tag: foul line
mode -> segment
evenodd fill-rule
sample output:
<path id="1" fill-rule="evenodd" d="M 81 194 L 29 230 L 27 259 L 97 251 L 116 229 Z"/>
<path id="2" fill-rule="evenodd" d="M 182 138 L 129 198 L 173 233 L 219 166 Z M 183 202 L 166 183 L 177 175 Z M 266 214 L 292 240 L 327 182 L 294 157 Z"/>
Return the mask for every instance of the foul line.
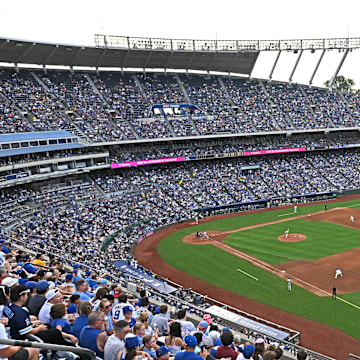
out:
<path id="1" fill-rule="evenodd" d="M 249 277 L 250 277 L 256 280 L 257 282 L 258 280 L 259 279 L 251 275 L 246 272 L 241 270 L 242 269 L 235 269 L 238 271 L 248 276 Z"/>
<path id="2" fill-rule="evenodd" d="M 281 214 L 277 215 L 278 217 L 283 216 L 291 215 L 294 214 L 298 214 L 296 213 L 293 212 L 289 213 Z"/>
<path id="3" fill-rule="evenodd" d="M 237 232 L 254 229 L 257 228 L 266 226 L 280 223 L 308 217 L 308 216 L 320 214 L 327 212 L 328 213 L 333 211 L 337 211 L 340 209 L 338 208 L 334 208 L 327 211 L 321 211 L 313 213 L 301 215 L 285 219 L 277 220 L 269 222 L 251 225 L 237 229 L 221 232 L 217 234 L 211 236 L 215 237 L 223 235 L 230 234 Z"/>
<path id="4" fill-rule="evenodd" d="M 348 208 L 360 206 L 360 204 L 357 204 L 348 206 L 346 207 Z"/>

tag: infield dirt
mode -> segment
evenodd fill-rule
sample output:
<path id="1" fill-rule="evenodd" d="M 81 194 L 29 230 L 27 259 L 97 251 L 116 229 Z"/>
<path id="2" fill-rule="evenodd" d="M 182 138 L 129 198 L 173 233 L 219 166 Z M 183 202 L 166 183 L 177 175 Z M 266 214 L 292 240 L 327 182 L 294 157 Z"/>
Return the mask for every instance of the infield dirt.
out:
<path id="1" fill-rule="evenodd" d="M 173 280 L 186 288 L 191 288 L 198 292 L 237 308 L 286 327 L 293 328 L 301 332 L 301 345 L 337 359 L 347 359 L 349 353 L 359 354 L 360 342 L 339 330 L 263 304 L 236 294 L 193 277 L 176 269 L 165 262 L 158 254 L 157 247 L 161 240 L 172 233 L 191 226 L 190 222 L 160 230 L 137 245 L 134 252 L 139 263 L 152 270 L 160 276 Z M 324 262 L 314 266 L 318 266 L 324 269 L 324 281 L 331 283 L 331 287 L 326 284 L 319 284 L 329 291 L 334 284 L 335 267 L 339 267 L 339 260 L 336 256 L 344 257 L 341 261 L 357 259 L 360 253 L 360 249 L 357 249 L 323 258 Z M 350 209 L 352 214 L 355 218 L 355 224 L 349 224 L 350 215 L 339 219 L 335 212 L 330 211 L 319 213 L 314 216 L 309 217 L 308 221 L 329 221 L 346 226 L 360 229 L 360 215 L 354 215 L 360 210 Z M 345 280 L 351 272 L 347 261 L 346 268 L 342 268 L 344 275 L 336 284 L 340 292 L 357 287 L 356 281 L 343 287 L 340 282 L 346 284 Z M 206 218 L 199 222 L 204 223 L 227 217 L 236 216 L 240 214 L 232 214 Z M 295 270 L 299 264 L 298 260 L 283 265 L 290 267 L 284 271 L 293 271 L 294 276 L 296 276 Z M 359 198 L 359 195 L 343 196 L 339 201 L 345 201 Z M 304 262 L 301 266 L 306 274 L 308 264 Z M 219 244 L 227 235 L 217 237 Z M 270 211 L 274 209 L 265 209 L 254 212 Z M 327 203 L 336 202 L 336 201 L 327 201 Z M 312 270 L 312 283 L 314 274 Z M 211 232 L 207 232 L 210 237 Z M 282 207 L 285 209 L 290 207 Z"/>

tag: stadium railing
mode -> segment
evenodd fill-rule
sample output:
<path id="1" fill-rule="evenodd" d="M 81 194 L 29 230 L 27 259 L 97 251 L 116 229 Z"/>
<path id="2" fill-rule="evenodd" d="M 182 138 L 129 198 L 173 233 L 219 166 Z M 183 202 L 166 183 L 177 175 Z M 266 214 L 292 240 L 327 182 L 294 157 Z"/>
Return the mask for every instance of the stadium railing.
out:
<path id="1" fill-rule="evenodd" d="M 167 279 L 166 282 L 175 287 L 190 292 L 193 299 L 198 296 L 206 299 L 206 304 L 215 304 L 228 310 L 240 315 L 261 323 L 289 332 L 290 336 L 287 341 L 274 338 L 266 334 L 262 334 L 261 331 L 254 332 L 254 330 L 236 324 L 224 319 L 217 317 L 216 321 L 223 326 L 229 326 L 233 329 L 242 333 L 246 332 L 254 337 L 259 336 L 263 336 L 271 341 L 279 343 L 282 346 L 286 347 L 289 352 L 295 355 L 299 349 L 304 349 L 308 354 L 310 359 L 316 359 L 332 360 L 332 359 L 309 349 L 306 349 L 299 346 L 300 340 L 300 333 L 296 331 L 271 322 L 240 310 L 199 293 L 196 292 L 191 289 L 186 290 L 180 285 Z M 157 292 L 154 289 L 147 287 L 147 291 L 168 303 L 175 303 L 193 309 L 197 314 L 206 313 L 206 309 L 189 302 L 171 294 L 165 294 Z M 25 242 L 15 238 L 11 238 L 12 242 L 15 242 L 22 246 L 27 247 Z M 113 281 L 121 283 L 123 280 L 113 274 L 109 274 Z M 156 231 L 175 225 L 173 224 L 175 223 L 163 226 L 155 230 Z M 126 275 L 128 279 L 139 280 L 130 275 Z M 56 256 L 60 256 L 58 248 L 56 253 L 51 253 Z M 190 220 L 186 219 L 175 224 L 179 224 Z M 96 269 L 86 267 L 92 270 L 96 271 Z M 37 249 L 38 247 L 33 246 L 33 249 Z M 67 260 L 71 261 L 72 260 L 67 257 Z M 134 241 L 134 246 L 137 244 Z"/>
<path id="2" fill-rule="evenodd" d="M 48 352 L 56 351 L 60 351 L 71 352 L 79 355 L 86 359 L 95 360 L 97 359 L 96 354 L 90 350 L 85 348 L 68 346 L 51 344 L 46 343 L 42 343 L 27 341 L 7 339 L 0 339 L 0 344 L 23 347 L 24 348 L 30 347 L 37 348 L 41 350 L 45 350 Z"/>
<path id="3" fill-rule="evenodd" d="M 359 356 L 349 353 L 349 360 L 360 360 L 360 356 Z"/>

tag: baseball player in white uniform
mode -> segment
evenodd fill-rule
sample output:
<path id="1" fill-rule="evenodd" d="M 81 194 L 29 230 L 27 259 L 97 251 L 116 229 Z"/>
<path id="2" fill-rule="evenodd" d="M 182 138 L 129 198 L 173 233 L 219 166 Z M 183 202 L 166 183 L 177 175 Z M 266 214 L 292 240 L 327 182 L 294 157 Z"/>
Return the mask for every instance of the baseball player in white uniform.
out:
<path id="1" fill-rule="evenodd" d="M 294 213 L 297 213 L 298 211 L 298 206 L 294 206 Z"/>
<path id="2" fill-rule="evenodd" d="M 338 276 L 342 277 L 343 275 L 341 269 L 337 268 L 336 269 L 336 270 L 334 278 L 337 279 Z"/>
<path id="3" fill-rule="evenodd" d="M 289 228 L 284 232 L 285 234 L 285 238 L 288 238 L 289 232 Z"/>
<path id="4" fill-rule="evenodd" d="M 354 222 L 354 217 L 352 216 L 350 216 L 350 221 L 353 222 Z"/>
<path id="5" fill-rule="evenodd" d="M 290 278 L 288 278 L 287 281 L 288 290 L 291 291 L 292 289 L 292 283 Z"/>

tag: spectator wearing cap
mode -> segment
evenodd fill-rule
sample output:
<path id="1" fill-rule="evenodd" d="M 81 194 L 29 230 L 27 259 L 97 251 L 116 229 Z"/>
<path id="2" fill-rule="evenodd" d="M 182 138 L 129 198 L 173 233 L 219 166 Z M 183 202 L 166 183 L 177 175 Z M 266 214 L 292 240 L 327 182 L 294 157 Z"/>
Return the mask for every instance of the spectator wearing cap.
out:
<path id="1" fill-rule="evenodd" d="M 265 341 L 262 337 L 258 337 L 255 341 L 255 351 L 254 356 L 253 356 L 255 360 L 256 360 L 260 359 L 263 355 L 265 351 Z"/>
<path id="2" fill-rule="evenodd" d="M 211 330 L 208 335 L 209 336 L 212 338 L 214 345 L 215 346 L 221 346 L 222 344 L 220 338 L 220 334 L 219 332 L 215 330 Z"/>
<path id="3" fill-rule="evenodd" d="M 165 346 L 160 346 L 156 351 L 156 359 L 161 360 L 169 360 L 170 356 L 170 350 L 169 348 Z"/>
<path id="4" fill-rule="evenodd" d="M 132 317 L 133 313 L 133 308 L 127 305 L 123 309 L 124 320 L 128 322 L 131 329 L 134 326 L 136 322 L 135 318 Z"/>
<path id="5" fill-rule="evenodd" d="M 80 300 L 83 301 L 89 301 L 92 299 L 85 293 L 86 285 L 86 281 L 82 279 L 78 279 L 80 280 L 75 281 L 75 285 L 76 291 L 72 294 L 76 294 L 80 295 Z"/>
<path id="6" fill-rule="evenodd" d="M 155 351 L 157 347 L 156 342 L 156 340 L 154 336 L 150 334 L 143 336 L 143 348 L 142 350 L 147 353 L 148 353 L 154 360 L 157 356 Z"/>
<path id="7" fill-rule="evenodd" d="M 80 339 L 79 346 L 87 348 L 95 352 L 97 356 L 103 359 L 104 357 L 104 348 L 108 337 L 105 331 L 104 326 L 105 319 L 103 313 L 99 311 L 94 311 L 88 315 L 88 325 L 84 327 L 81 331 L 80 335 Z"/>
<path id="8" fill-rule="evenodd" d="M 140 356 L 145 357 L 150 360 L 151 360 L 151 356 L 147 353 L 139 350 L 140 343 L 139 345 L 138 338 L 133 334 L 127 334 L 125 338 L 125 351 L 119 353 L 117 357 L 117 360 L 131 360 L 135 359 L 137 355 Z"/>
<path id="9" fill-rule="evenodd" d="M 211 355 L 211 351 L 214 345 L 213 339 L 209 336 L 205 336 L 207 335 L 203 336 L 202 341 L 200 345 L 200 350 L 201 348 L 200 355 L 206 360 L 213 360 L 217 359 L 215 357 Z"/>
<path id="10" fill-rule="evenodd" d="M 206 333 L 209 326 L 208 322 L 204 320 L 202 320 L 202 322 L 201 320 L 197 326 L 198 331 L 203 333 L 204 334 Z"/>
<path id="11" fill-rule="evenodd" d="M 242 351 L 239 355 L 237 359 L 238 360 L 242 360 L 244 359 L 249 360 L 253 360 L 253 356 L 255 351 L 255 346 L 252 344 L 249 344 L 245 345 Z"/>
<path id="12" fill-rule="evenodd" d="M 186 311 L 182 309 L 177 312 L 177 318 L 181 326 L 181 330 L 182 336 L 187 335 L 197 330 L 194 324 L 190 321 L 186 320 Z"/>
<path id="13" fill-rule="evenodd" d="M 28 312 L 22 308 L 22 307 L 26 301 L 29 291 L 25 285 L 15 286 L 15 287 L 11 289 L 10 298 L 10 302 L 4 309 L 4 314 L 9 320 L 8 326 L 10 327 L 10 334 L 12 339 L 21 340 L 25 340 L 27 335 L 31 334 L 35 335 L 41 331 L 47 330 L 47 327 L 43 324 L 33 328 Z"/>
<path id="14" fill-rule="evenodd" d="M 102 288 L 107 288 L 108 282 L 108 280 L 104 278 L 98 278 L 97 281 L 97 286 L 95 291 L 97 291 Z"/>
<path id="15" fill-rule="evenodd" d="M 5 277 L 7 278 L 3 279 L 1 284 L 7 286 L 11 289 L 13 286 L 18 285 L 18 281 L 20 281 L 16 278 L 10 277 Z"/>
<path id="16" fill-rule="evenodd" d="M 216 353 L 216 357 L 217 359 L 226 358 L 231 358 L 231 360 L 236 360 L 236 359 L 239 354 L 239 353 L 231 348 L 234 339 L 233 335 L 231 331 L 224 331 L 221 335 L 220 337 L 222 345 L 217 348 Z"/>
<path id="17" fill-rule="evenodd" d="M 113 295 L 116 300 L 119 296 L 120 295 L 122 294 L 122 290 L 121 287 L 115 287 L 113 290 Z"/>
<path id="18" fill-rule="evenodd" d="M 32 263 L 32 264 L 37 265 L 43 267 L 47 266 L 46 265 L 44 261 L 43 260 L 43 254 L 39 253 L 37 253 L 35 257 L 35 259 Z"/>
<path id="19" fill-rule="evenodd" d="M 130 333 L 129 323 L 124 320 L 119 320 L 115 325 L 114 330 L 115 330 L 114 334 L 109 337 L 106 343 L 104 350 L 104 360 L 116 360 L 118 353 L 125 350 L 125 336 Z"/>
<path id="20" fill-rule="evenodd" d="M 23 307 L 26 307 L 28 310 L 28 305 L 32 297 L 35 295 L 36 291 L 36 287 L 37 283 L 34 281 L 29 281 L 29 280 L 25 282 L 25 286 L 29 289 L 29 292 L 27 300 Z"/>
<path id="21" fill-rule="evenodd" d="M 194 353 L 196 345 L 197 345 L 197 340 L 195 336 L 193 335 L 188 335 L 184 337 L 185 347 L 185 351 L 179 352 L 175 355 L 175 360 L 203 360 L 203 357 L 200 356 Z"/>
<path id="22" fill-rule="evenodd" d="M 55 304 L 58 304 L 63 302 L 63 297 L 61 293 L 58 289 L 52 289 L 47 292 L 45 296 L 46 300 L 39 312 L 39 314 L 38 319 L 43 323 L 50 323 L 51 319 L 50 315 L 50 311 L 51 307 Z"/>
<path id="23" fill-rule="evenodd" d="M 117 357 L 117 360 L 132 360 L 136 359 L 137 352 L 138 346 L 139 346 L 137 337 L 132 334 L 128 334 L 125 338 L 125 350 L 119 353 Z"/>
<path id="24" fill-rule="evenodd" d="M 160 313 L 156 315 L 155 315 L 150 324 L 151 328 L 155 331 L 158 330 L 159 336 L 170 333 L 169 332 L 169 328 L 168 319 L 166 315 L 168 309 L 167 305 L 164 304 L 159 307 Z"/>
<path id="25" fill-rule="evenodd" d="M 65 276 L 65 281 L 64 286 L 71 286 L 75 289 L 76 289 L 74 284 L 73 281 L 74 277 L 72 273 L 67 273 Z"/>
<path id="26" fill-rule="evenodd" d="M 30 314 L 31 315 L 38 317 L 39 312 L 46 300 L 45 296 L 47 292 L 49 287 L 49 283 L 45 280 L 43 280 L 36 283 L 36 294 L 32 296 L 27 306 Z"/>

